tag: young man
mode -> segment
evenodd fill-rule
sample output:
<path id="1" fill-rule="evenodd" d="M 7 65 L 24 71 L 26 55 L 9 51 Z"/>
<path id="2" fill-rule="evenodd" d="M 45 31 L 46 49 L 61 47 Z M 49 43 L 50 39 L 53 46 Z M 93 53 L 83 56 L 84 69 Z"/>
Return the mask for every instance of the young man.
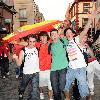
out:
<path id="1" fill-rule="evenodd" d="M 51 50 L 52 57 L 51 72 L 51 82 L 54 95 L 54 100 L 63 100 L 65 99 L 63 94 L 63 90 L 65 85 L 66 79 L 66 74 L 68 65 L 68 61 L 66 55 L 66 48 L 65 50 L 67 43 L 68 45 L 68 43 L 67 39 L 63 39 L 62 37 L 62 41 L 59 37 L 59 35 L 57 30 L 56 29 L 52 29 L 50 33 L 52 41 Z"/>
<path id="2" fill-rule="evenodd" d="M 89 20 L 83 31 L 81 32 L 79 36 L 73 37 L 75 36 L 75 32 L 70 28 L 65 29 L 64 33 L 66 37 L 69 41 L 69 44 L 67 45 L 67 49 L 69 61 L 69 68 L 66 75 L 66 83 L 64 91 L 65 91 L 66 99 L 66 100 L 70 100 L 69 91 L 69 87 L 70 89 L 71 84 L 75 79 L 76 78 L 78 82 L 78 86 L 80 94 L 83 100 L 86 96 L 90 95 L 89 94 L 88 85 L 86 79 L 86 67 L 87 65 L 85 61 L 84 56 L 82 52 L 84 51 L 82 51 L 83 49 L 83 45 L 81 43 L 84 36 L 86 35 L 90 25 L 92 21 L 95 16 L 95 13 L 93 13 L 89 18 Z"/>
<path id="3" fill-rule="evenodd" d="M 44 99 L 44 86 L 48 86 L 48 91 L 49 89 L 48 94 L 49 100 L 52 100 L 53 96 L 53 94 L 51 84 L 50 77 L 51 63 L 51 56 L 48 51 L 49 42 L 48 44 L 49 37 L 47 32 L 43 31 L 42 30 L 39 34 L 40 40 L 41 41 L 36 43 L 36 47 L 38 47 L 39 51 L 39 66 L 40 70 L 39 75 L 39 80 L 40 94 L 40 99 Z"/>
<path id="4" fill-rule="evenodd" d="M 71 27 L 71 21 L 69 20 L 64 20 L 64 23 L 62 23 L 66 25 L 58 27 L 58 33 L 61 39 L 62 38 L 66 38 L 64 35 L 64 30 L 67 28 Z M 72 93 L 73 98 L 76 99 L 80 98 L 80 97 L 77 84 L 77 80 L 76 79 L 74 83 L 73 81 L 73 86 L 71 91 Z"/>
<path id="5" fill-rule="evenodd" d="M 14 53 L 13 57 L 16 61 L 18 66 L 22 66 L 21 65 L 24 60 L 23 72 L 23 76 L 21 80 L 20 79 L 19 93 L 20 99 L 21 99 L 24 93 L 25 89 L 29 82 L 31 82 L 31 92 L 29 96 L 28 100 L 39 100 L 39 96 L 40 98 L 39 93 L 39 70 L 40 72 L 39 68 L 39 64 L 38 51 L 35 46 L 36 38 L 36 36 L 32 35 L 31 34 L 28 38 L 28 46 L 24 48 L 26 49 L 20 51 L 19 57 L 15 54 Z"/>

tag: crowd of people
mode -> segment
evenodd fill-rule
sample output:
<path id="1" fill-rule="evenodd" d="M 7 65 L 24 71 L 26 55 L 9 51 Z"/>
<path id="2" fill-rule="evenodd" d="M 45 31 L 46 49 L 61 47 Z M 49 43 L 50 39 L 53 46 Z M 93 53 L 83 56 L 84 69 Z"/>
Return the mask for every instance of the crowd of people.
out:
<path id="1" fill-rule="evenodd" d="M 94 95 L 94 81 L 93 83 L 94 74 L 96 74 L 100 80 L 100 66 L 99 62 L 96 58 L 92 49 L 88 43 L 87 41 L 88 39 L 88 32 L 89 28 L 97 13 L 95 10 L 89 17 L 88 23 L 86 25 L 82 31 L 77 35 L 77 34 L 71 27 L 71 22 L 67 20 L 65 20 L 63 24 L 57 29 L 52 29 L 49 33 L 45 31 L 40 31 L 38 36 L 33 34 L 28 36 L 25 38 L 14 41 L 13 42 L 14 46 L 12 51 L 13 55 L 13 59 L 16 63 L 16 78 L 19 78 L 19 85 L 18 89 L 19 95 L 19 100 L 22 100 L 26 88 L 29 83 L 30 85 L 30 92 L 29 96 L 27 100 L 37 100 L 44 99 L 44 87 L 47 86 L 48 88 L 48 100 L 70 100 L 70 87 L 72 87 L 72 85 L 77 86 L 80 94 L 79 98 L 75 100 L 92 100 L 92 95 Z M 3 45 L 3 43 L 0 47 L 0 58 L 1 74 L 2 78 L 6 78 L 7 75 L 9 75 L 9 60 L 10 50 L 7 44 Z"/>

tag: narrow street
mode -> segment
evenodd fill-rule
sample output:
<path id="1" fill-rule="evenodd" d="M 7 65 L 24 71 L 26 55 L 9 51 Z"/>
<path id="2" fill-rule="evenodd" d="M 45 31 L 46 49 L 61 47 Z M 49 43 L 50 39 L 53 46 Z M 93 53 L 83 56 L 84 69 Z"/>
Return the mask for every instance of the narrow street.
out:
<path id="1" fill-rule="evenodd" d="M 11 63 L 13 64 L 10 64 L 10 74 L 7 78 L 3 79 L 2 79 L 0 75 L 0 100 L 19 100 L 18 96 L 19 98 L 18 93 L 18 89 L 19 79 L 16 79 L 15 70 L 15 63 Z M 28 89 L 29 85 L 26 89 L 26 91 L 25 91 L 23 100 L 27 100 L 28 92 L 30 91 Z M 45 97 L 45 100 L 47 100 L 47 88 L 45 92 L 46 92 L 45 95 L 46 93 Z"/>
<path id="2" fill-rule="evenodd" d="M 4 79 L 1 78 L 1 75 L 0 78 L 0 100 L 18 100 L 18 82 L 19 80 L 15 78 L 15 64 L 13 63 L 11 64 L 10 65 L 10 74 L 8 78 Z M 93 98 L 93 100 L 100 100 L 100 82 L 97 78 L 96 75 L 94 80 L 95 84 L 95 94 Z M 28 87 L 27 87 L 24 95 L 24 99 L 22 100 L 27 100 L 28 91 Z M 45 96 L 46 94 L 45 100 L 49 100 L 47 98 L 47 91 L 45 91 Z"/>

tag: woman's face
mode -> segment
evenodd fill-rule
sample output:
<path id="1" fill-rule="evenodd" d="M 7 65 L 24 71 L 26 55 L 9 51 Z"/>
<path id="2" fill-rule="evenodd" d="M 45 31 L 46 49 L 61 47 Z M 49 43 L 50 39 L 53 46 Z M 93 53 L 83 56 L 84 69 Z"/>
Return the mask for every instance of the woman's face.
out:
<path id="1" fill-rule="evenodd" d="M 72 32 L 69 28 L 66 32 L 66 37 L 68 40 L 73 39 L 73 38 L 75 34 L 73 33 Z"/>

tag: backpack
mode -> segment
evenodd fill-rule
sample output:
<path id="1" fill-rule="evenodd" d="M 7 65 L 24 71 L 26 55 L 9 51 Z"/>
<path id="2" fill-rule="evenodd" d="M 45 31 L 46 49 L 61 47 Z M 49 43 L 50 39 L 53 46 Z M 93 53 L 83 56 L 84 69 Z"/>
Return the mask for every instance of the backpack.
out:
<path id="1" fill-rule="evenodd" d="M 22 49 L 24 53 L 24 60 L 23 58 L 22 63 L 20 67 L 21 68 L 25 67 L 24 66 L 25 58 L 26 57 L 25 48 Z"/>
<path id="2" fill-rule="evenodd" d="M 77 44 L 75 40 L 75 38 L 73 39 L 77 46 L 80 50 L 84 57 L 86 63 L 88 66 L 88 55 L 85 51 L 84 53 L 84 49 L 83 52 Z"/>
<path id="3" fill-rule="evenodd" d="M 50 54 L 51 50 L 52 43 L 50 43 L 48 47 L 48 54 Z M 60 38 L 60 42 L 63 44 L 63 48 L 66 50 L 66 46 L 63 40 Z M 66 52 L 66 56 L 68 61 L 69 61 L 67 50 Z"/>

